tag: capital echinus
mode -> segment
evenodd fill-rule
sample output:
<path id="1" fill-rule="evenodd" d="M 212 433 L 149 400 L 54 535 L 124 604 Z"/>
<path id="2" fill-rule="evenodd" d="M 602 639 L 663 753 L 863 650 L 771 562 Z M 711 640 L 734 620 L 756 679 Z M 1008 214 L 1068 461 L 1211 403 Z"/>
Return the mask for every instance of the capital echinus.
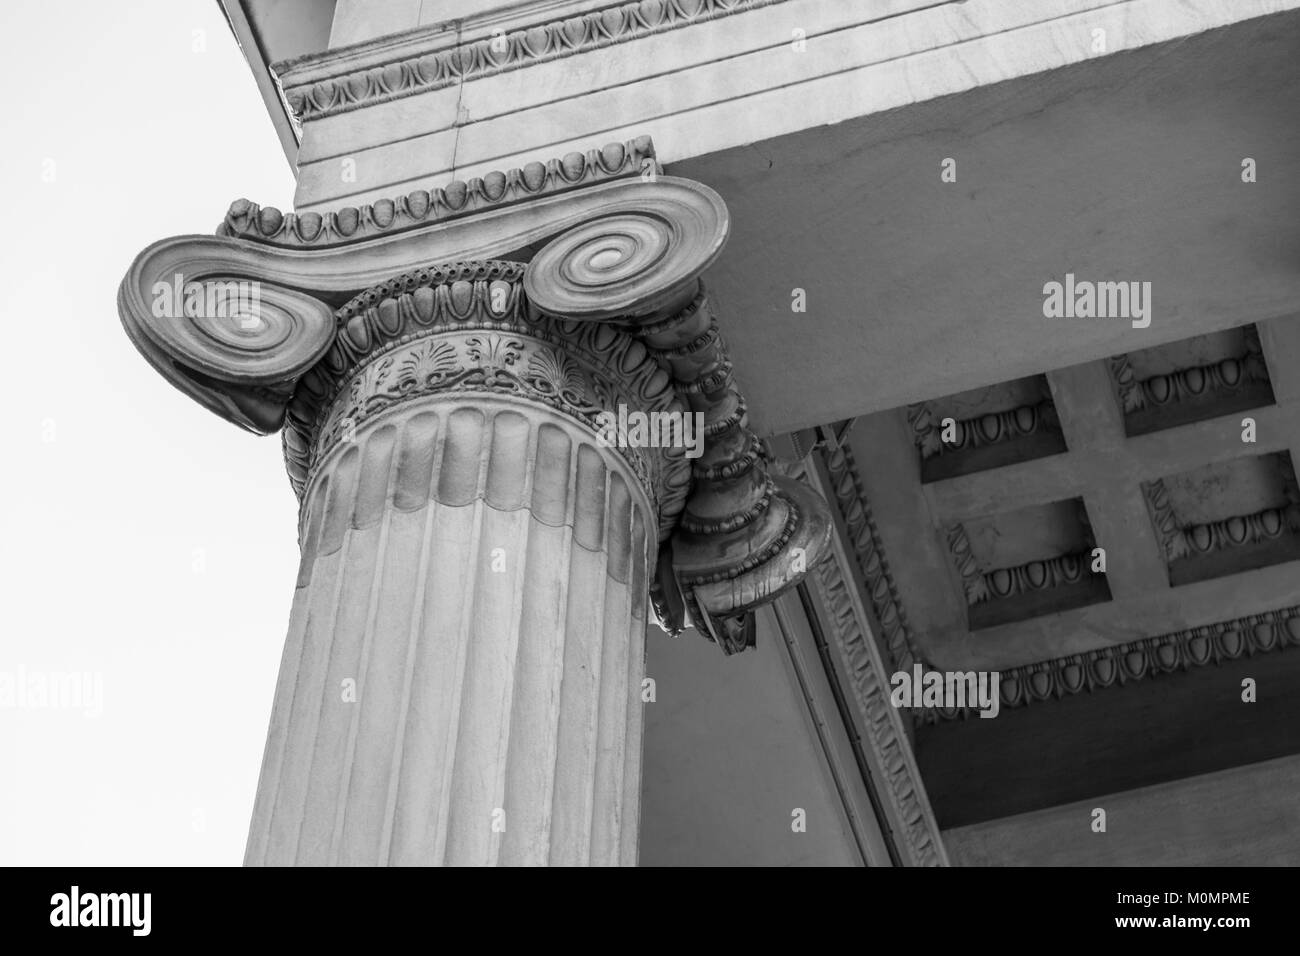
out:
<path id="1" fill-rule="evenodd" d="M 295 215 L 236 201 L 215 236 L 181 236 L 157 242 L 138 255 L 120 287 L 118 312 L 139 352 L 172 384 L 221 417 L 262 435 L 281 430 L 289 479 L 303 504 L 301 538 L 308 547 L 311 491 L 346 453 L 396 413 L 451 400 L 489 416 L 533 410 L 594 440 L 605 412 L 701 413 L 703 454 L 688 459 L 681 448 L 618 442 L 612 449 L 652 508 L 650 595 L 662 626 L 675 634 L 690 623 L 731 653 L 752 643 L 751 611 L 796 583 L 827 551 L 831 525 L 825 503 L 800 485 L 770 472 L 765 445 L 749 428 L 745 405 L 700 276 L 721 253 L 729 231 L 728 213 L 719 195 L 697 182 L 661 175 L 646 138 L 355 208 Z M 546 428 L 534 422 L 528 455 L 547 455 Z M 491 496 L 491 473 L 475 493 Z"/>

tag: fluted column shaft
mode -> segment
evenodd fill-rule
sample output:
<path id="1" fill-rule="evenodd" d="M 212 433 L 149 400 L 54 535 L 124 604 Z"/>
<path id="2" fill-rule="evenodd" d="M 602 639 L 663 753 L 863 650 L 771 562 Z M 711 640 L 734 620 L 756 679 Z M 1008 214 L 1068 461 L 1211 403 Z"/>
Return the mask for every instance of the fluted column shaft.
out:
<path id="1" fill-rule="evenodd" d="M 446 394 L 414 399 L 384 412 L 330 452 L 315 471 L 305 497 L 302 561 L 245 862 L 274 865 L 635 864 L 639 800 L 647 574 L 655 533 L 651 505 L 623 458 L 572 419 L 541 404 L 507 396 Z"/>

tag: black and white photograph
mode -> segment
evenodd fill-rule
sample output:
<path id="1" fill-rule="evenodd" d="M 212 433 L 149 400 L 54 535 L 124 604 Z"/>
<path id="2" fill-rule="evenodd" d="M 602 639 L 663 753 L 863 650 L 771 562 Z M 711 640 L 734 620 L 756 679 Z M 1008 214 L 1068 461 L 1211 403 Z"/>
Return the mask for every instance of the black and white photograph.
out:
<path id="1" fill-rule="evenodd" d="M 256 868 L 978 868 L 978 874 L 863 875 L 852 890 L 925 920 L 927 897 L 960 893 L 990 917 L 1148 940 L 1157 928 L 1203 933 L 1226 946 L 1285 920 L 1264 889 L 1300 854 L 1300 0 L 8 0 L 0 9 L 5 142 L 4 322 L 30 344 L 8 352 L 0 711 L 0 874 L 40 882 L 29 904 L 4 903 L 5 923 L 89 941 L 198 933 L 175 875 L 234 894 L 309 893 L 322 883 L 257 876 Z M 699 901 L 721 888 L 707 876 L 677 888 Z"/>

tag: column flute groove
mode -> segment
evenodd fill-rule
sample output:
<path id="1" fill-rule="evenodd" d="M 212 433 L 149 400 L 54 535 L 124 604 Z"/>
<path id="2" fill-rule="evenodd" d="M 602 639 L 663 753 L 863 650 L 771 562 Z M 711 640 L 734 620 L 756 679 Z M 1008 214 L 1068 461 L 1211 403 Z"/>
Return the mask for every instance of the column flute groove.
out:
<path id="1" fill-rule="evenodd" d="M 403 672 L 402 696 L 399 703 L 394 742 L 391 754 L 382 827 L 382 838 L 376 864 L 385 865 L 390 862 L 390 857 L 398 789 L 408 715 L 410 705 L 414 670 L 413 663 L 419 636 L 424 623 L 423 605 L 427 584 L 430 542 L 434 510 L 426 507 L 421 533 L 419 559 L 411 604 L 412 621 L 407 633 Z M 425 487 L 426 495 L 432 490 Z"/>
<path id="2" fill-rule="evenodd" d="M 351 540 L 351 528 L 344 528 L 342 537 L 329 604 L 329 624 L 326 630 L 332 637 L 335 632 L 339 609 L 341 604 Z M 324 658 L 325 670 L 321 677 L 320 697 L 316 712 L 316 718 L 309 730 L 304 736 L 307 742 L 299 745 L 307 751 L 307 778 L 311 776 L 316 754 L 315 740 L 325 706 L 329 653 Z M 301 862 L 302 828 L 309 796 L 307 788 L 302 786 L 302 810 L 298 819 L 291 859 L 295 864 Z M 326 522 L 339 520 L 334 516 L 338 509 L 337 494 L 337 483 L 328 483 L 325 491 L 334 491 L 322 508 Z M 262 861 L 265 865 L 271 849 L 272 814 L 268 814 L 266 826 L 268 830 L 267 852 Z M 288 749 L 290 732 L 287 726 L 284 730 L 285 744 L 284 749 Z M 307 687 L 313 686 L 312 672 L 308 671 Z M 309 616 L 305 627 L 310 628 L 311 620 Z"/>
<path id="3" fill-rule="evenodd" d="M 379 609 L 379 592 L 386 560 L 391 511 L 391 491 L 398 455 L 389 453 L 384 498 L 384 509 L 381 517 L 377 555 L 371 578 L 366 619 L 359 656 L 360 665 L 356 678 L 356 693 L 359 698 L 368 695 L 370 689 L 367 679 L 370 667 L 370 657 Z M 349 716 L 346 748 L 339 787 L 341 793 L 347 793 L 351 790 L 358 729 L 362 710 L 354 706 Z M 330 861 L 333 866 L 339 863 L 340 845 L 348 802 L 339 800 L 330 846 Z"/>

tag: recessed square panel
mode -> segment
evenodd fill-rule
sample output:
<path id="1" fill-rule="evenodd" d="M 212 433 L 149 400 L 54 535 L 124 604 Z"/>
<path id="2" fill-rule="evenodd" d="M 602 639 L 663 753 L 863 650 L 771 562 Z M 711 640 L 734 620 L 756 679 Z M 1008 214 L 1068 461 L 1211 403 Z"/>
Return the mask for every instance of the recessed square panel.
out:
<path id="1" fill-rule="evenodd" d="M 1111 599 L 1105 574 L 1092 572 L 1094 537 L 1081 499 L 1075 498 L 971 520 L 948 527 L 944 533 L 965 592 L 969 628 L 973 630 L 1055 613 Z"/>
<path id="2" fill-rule="evenodd" d="M 1126 435 L 1135 436 L 1273 404 L 1275 399 L 1266 363 L 1255 326 L 1250 325 L 1112 357 L 1107 363 L 1123 411 Z"/>
<path id="3" fill-rule="evenodd" d="M 1289 452 L 1279 452 L 1216 463 L 1149 482 L 1142 486 L 1152 520 L 1165 553 L 1171 584 L 1175 586 L 1250 570 L 1300 558 L 1300 492 Z"/>
<path id="4" fill-rule="evenodd" d="M 1017 463 L 1066 451 L 1066 446 L 1045 376 L 1037 375 L 917 404 L 908 408 L 907 415 L 921 458 L 921 481 L 925 483 Z"/>

